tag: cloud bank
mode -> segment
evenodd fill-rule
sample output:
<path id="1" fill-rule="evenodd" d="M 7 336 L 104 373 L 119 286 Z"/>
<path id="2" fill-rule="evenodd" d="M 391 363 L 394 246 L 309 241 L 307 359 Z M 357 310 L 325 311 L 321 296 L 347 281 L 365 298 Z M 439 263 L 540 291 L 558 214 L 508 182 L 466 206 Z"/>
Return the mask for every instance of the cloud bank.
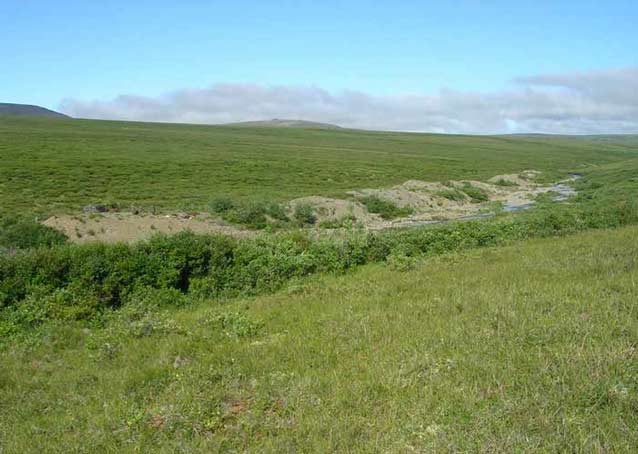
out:
<path id="1" fill-rule="evenodd" d="M 442 89 L 438 94 L 373 95 L 354 90 L 332 93 L 316 86 L 267 86 L 256 84 L 216 84 L 207 88 L 181 89 L 156 97 L 149 97 L 125 94 L 108 101 L 87 101 L 68 99 L 62 102 L 60 110 L 69 115 L 82 118 L 213 124 L 275 118 L 298 119 L 338 124 L 345 127 L 369 129 L 449 133 L 515 133 L 530 132 L 567 134 L 638 133 L 638 67 L 611 70 L 517 77 L 508 90 L 486 93 Z"/>

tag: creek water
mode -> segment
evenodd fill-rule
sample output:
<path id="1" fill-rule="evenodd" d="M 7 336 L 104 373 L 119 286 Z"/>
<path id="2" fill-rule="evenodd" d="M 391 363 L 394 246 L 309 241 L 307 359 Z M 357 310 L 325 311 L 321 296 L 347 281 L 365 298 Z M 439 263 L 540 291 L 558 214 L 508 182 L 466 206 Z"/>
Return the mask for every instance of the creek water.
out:
<path id="1" fill-rule="evenodd" d="M 484 212 L 475 214 L 467 215 L 452 219 L 440 220 L 407 220 L 396 223 L 393 227 L 415 227 L 428 225 L 443 224 L 458 221 L 462 221 L 482 219 L 492 217 L 496 214 L 492 212 Z M 577 194 L 576 190 L 568 184 L 582 177 L 582 174 L 570 174 L 569 178 L 560 181 L 552 185 L 548 191 L 557 194 L 552 197 L 552 200 L 559 202 L 565 201 Z M 533 207 L 535 203 L 534 201 L 525 203 L 506 203 L 503 207 L 503 211 L 508 212 L 515 212 L 529 209 Z"/>

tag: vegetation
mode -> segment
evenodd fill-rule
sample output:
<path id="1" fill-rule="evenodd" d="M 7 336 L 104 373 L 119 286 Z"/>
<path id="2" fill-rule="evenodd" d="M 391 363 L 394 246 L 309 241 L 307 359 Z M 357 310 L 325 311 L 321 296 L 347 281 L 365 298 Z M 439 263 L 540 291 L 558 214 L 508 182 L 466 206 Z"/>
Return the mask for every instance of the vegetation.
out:
<path id="1" fill-rule="evenodd" d="M 255 229 L 263 229 L 269 226 L 279 226 L 287 224 L 290 220 L 283 206 L 277 203 L 272 202 L 268 203 L 266 202 L 250 201 L 234 202 L 228 198 L 220 198 L 212 201 L 210 205 L 210 210 L 219 215 L 226 221 Z"/>
<path id="2" fill-rule="evenodd" d="M 496 181 L 493 183 L 499 186 L 508 187 L 518 186 L 518 184 L 516 182 L 509 180 L 501 178 Z"/>
<path id="3" fill-rule="evenodd" d="M 63 234 L 53 229 L 43 225 L 31 219 L 27 219 L 23 216 L 3 217 L 0 216 L 0 254 L 5 249 L 11 249 L 20 248 L 22 249 L 63 244 L 67 239 Z"/>
<path id="4" fill-rule="evenodd" d="M 350 274 L 293 281 L 274 295 L 222 303 L 172 304 L 170 298 L 181 299 L 178 291 L 164 298 L 139 294 L 120 310 L 105 313 L 101 324 L 73 322 L 43 324 L 38 342 L 12 344 L 0 353 L 0 388 L 3 398 L 0 408 L 0 433 L 5 452 L 63 452 L 89 450 L 94 452 L 181 451 L 335 452 L 477 451 L 518 452 L 605 451 L 630 452 L 637 443 L 638 382 L 635 367 L 635 302 L 638 297 L 635 281 L 638 271 L 638 229 L 634 227 L 445 255 L 415 264 L 405 272 L 373 264 Z"/>
<path id="5" fill-rule="evenodd" d="M 412 179 L 435 181 L 458 179 L 486 180 L 498 174 L 518 172 L 528 168 L 540 170 L 548 181 L 557 179 L 572 171 L 585 172 L 589 167 L 614 163 L 637 156 L 637 137 L 584 138 L 529 136 L 456 136 L 341 130 L 225 127 L 32 118 L 0 117 L 0 206 L 3 212 L 46 215 L 67 212 L 75 213 L 90 203 L 117 203 L 124 211 L 133 206 L 146 210 L 205 210 L 212 198 L 227 197 L 235 201 L 247 200 L 281 202 L 308 195 L 343 196 L 346 191 L 369 187 L 386 187 Z"/>
<path id="6" fill-rule="evenodd" d="M 485 190 L 469 183 L 464 183 L 462 189 L 470 198 L 473 203 L 480 203 L 488 201 L 489 199 L 488 195 Z"/>
<path id="7" fill-rule="evenodd" d="M 294 217 L 300 226 L 308 225 L 312 225 L 316 223 L 317 218 L 311 205 L 305 204 L 299 204 L 295 206 L 294 213 Z"/>
<path id="8" fill-rule="evenodd" d="M 237 451 L 269 452 L 630 451 L 638 444 L 636 432 L 638 395 L 634 355 L 638 262 L 638 140 L 634 137 L 480 137 L 403 134 L 340 130 L 286 130 L 9 118 L 0 120 L 0 207 L 0 393 L 0 452 L 200 452 Z M 357 230 L 321 233 L 300 229 L 241 239 L 184 233 L 133 244 L 69 244 L 61 234 L 36 222 L 36 215 L 77 209 L 87 203 L 160 209 L 206 208 L 229 221 L 259 229 L 317 224 L 312 206 L 300 204 L 290 213 L 281 202 L 302 195 L 337 195 L 354 188 L 386 186 L 409 179 L 481 179 L 526 168 L 545 170 L 545 179 L 558 179 L 578 169 L 577 196 L 562 204 L 541 196 L 532 210 L 480 220 L 381 232 Z M 373 196 L 363 200 L 369 210 L 389 219 L 410 212 Z M 440 193 L 486 201 L 484 191 L 469 184 Z M 354 227 L 353 217 L 320 223 L 325 228 Z"/>
<path id="9" fill-rule="evenodd" d="M 413 209 L 406 207 L 398 207 L 393 203 L 375 196 L 367 196 L 358 200 L 364 204 L 369 212 L 372 213 L 379 214 L 384 219 L 394 219 L 394 218 L 407 216 L 413 213 Z"/>
<path id="10" fill-rule="evenodd" d="M 188 233 L 168 237 L 156 236 L 151 241 L 132 245 L 66 245 L 28 250 L 0 257 L 0 320 L 0 332 L 6 337 L 33 328 L 50 319 L 95 319 L 105 311 L 126 305 L 139 288 L 172 289 L 188 294 L 193 281 L 199 290 L 205 289 L 204 297 L 221 299 L 273 291 L 279 288 L 288 280 L 319 272 L 340 272 L 366 263 L 383 261 L 392 256 L 416 257 L 502 244 L 515 240 L 571 233 L 593 228 L 614 227 L 638 223 L 638 201 L 629 200 L 603 206 L 546 204 L 532 211 L 515 216 L 502 216 L 489 221 L 462 222 L 433 227 L 375 233 L 353 232 L 340 238 L 333 237 L 314 239 L 301 232 L 264 236 L 254 239 L 237 240 L 221 236 L 198 236 Z"/>
<path id="11" fill-rule="evenodd" d="M 451 189 L 445 189 L 437 191 L 435 195 L 454 201 L 462 201 L 466 199 L 466 194 L 462 191 L 458 189 L 455 188 Z"/>

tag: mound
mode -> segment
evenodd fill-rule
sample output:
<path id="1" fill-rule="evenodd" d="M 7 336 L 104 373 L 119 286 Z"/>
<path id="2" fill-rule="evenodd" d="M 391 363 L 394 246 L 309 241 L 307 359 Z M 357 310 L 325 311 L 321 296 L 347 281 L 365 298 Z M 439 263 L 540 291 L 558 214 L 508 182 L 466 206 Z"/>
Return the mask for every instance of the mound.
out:
<path id="1" fill-rule="evenodd" d="M 28 116 L 37 117 L 71 118 L 66 115 L 39 106 L 22 104 L 0 103 L 0 115 Z"/>

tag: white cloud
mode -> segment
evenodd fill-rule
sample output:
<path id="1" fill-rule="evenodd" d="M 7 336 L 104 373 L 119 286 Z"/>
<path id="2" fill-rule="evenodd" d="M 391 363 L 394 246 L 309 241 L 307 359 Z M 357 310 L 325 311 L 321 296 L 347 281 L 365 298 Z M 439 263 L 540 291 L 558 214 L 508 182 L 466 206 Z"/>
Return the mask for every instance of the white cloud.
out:
<path id="1" fill-rule="evenodd" d="M 88 118 L 213 124 L 240 121 L 285 118 L 334 123 L 346 127 L 372 129 L 454 133 L 487 133 L 532 132 L 577 134 L 586 133 L 638 133 L 638 67 L 611 70 L 522 77 L 515 79 L 512 89 L 488 93 L 442 90 L 437 94 L 417 94 L 376 96 L 353 90 L 331 93 L 315 86 L 267 86 L 256 84 L 216 84 L 208 88 L 182 89 L 156 97 L 121 95 L 112 100 L 100 101 L 64 100 L 60 108 L 63 112 L 75 117 Z"/>

